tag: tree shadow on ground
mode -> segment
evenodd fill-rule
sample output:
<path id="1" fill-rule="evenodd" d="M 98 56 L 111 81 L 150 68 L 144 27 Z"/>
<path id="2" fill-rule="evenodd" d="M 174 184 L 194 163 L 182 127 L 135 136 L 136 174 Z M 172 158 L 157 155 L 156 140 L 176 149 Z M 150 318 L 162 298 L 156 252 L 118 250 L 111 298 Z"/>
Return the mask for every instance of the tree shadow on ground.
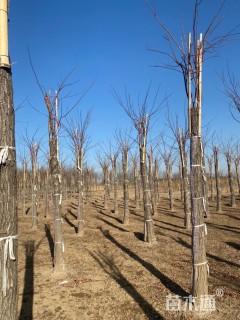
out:
<path id="1" fill-rule="evenodd" d="M 73 213 L 71 209 L 67 209 L 67 212 L 71 215 L 72 215 L 73 218 L 77 220 L 77 215 Z"/>
<path id="2" fill-rule="evenodd" d="M 52 260 L 52 265 L 54 266 L 53 260 L 54 258 L 54 243 L 53 238 L 51 234 L 50 226 L 49 224 L 45 224 L 45 232 L 49 245 L 50 252 Z"/>
<path id="3" fill-rule="evenodd" d="M 122 224 L 122 220 L 121 219 L 114 216 L 109 215 L 105 213 L 101 210 L 98 211 L 98 212 L 103 215 L 109 218 L 111 218 Z"/>
<path id="4" fill-rule="evenodd" d="M 227 244 L 235 249 L 240 250 L 240 244 L 239 244 L 232 242 L 226 242 L 226 244 Z"/>
<path id="5" fill-rule="evenodd" d="M 98 220 L 102 221 L 108 225 L 117 229 L 120 231 L 125 232 L 129 232 L 129 231 L 117 226 L 101 217 L 97 217 Z"/>
<path id="6" fill-rule="evenodd" d="M 77 233 L 78 229 L 68 218 L 66 213 L 64 216 L 64 219 L 69 226 L 73 228 L 74 228 L 75 233 Z"/>
<path id="7" fill-rule="evenodd" d="M 223 258 L 221 258 L 210 253 L 206 253 L 206 256 L 220 262 L 222 262 L 235 267 L 239 268 L 240 266 L 240 265 L 234 262 L 229 261 Z M 180 238 L 174 239 L 176 238 L 171 238 L 174 240 L 185 247 L 189 249 L 191 249 L 191 245 L 189 244 L 185 241 Z"/>
<path id="8" fill-rule="evenodd" d="M 132 251 L 121 244 L 113 237 L 108 233 L 110 232 L 104 232 L 101 230 L 104 236 L 108 239 L 119 248 L 130 256 L 130 257 L 138 262 L 144 267 L 151 273 L 160 280 L 162 284 L 172 292 L 177 295 L 182 296 L 187 296 L 188 294 L 183 288 L 165 275 L 149 262 L 145 261 Z"/>
<path id="9" fill-rule="evenodd" d="M 34 256 L 42 241 L 44 240 L 45 236 L 39 241 L 39 242 L 35 247 L 35 241 L 31 240 L 25 242 L 24 247 L 25 245 L 26 259 L 25 266 L 24 285 L 22 299 L 22 303 L 20 312 L 19 316 L 19 320 L 32 320 L 33 318 L 33 307 L 34 285 Z"/>
<path id="10" fill-rule="evenodd" d="M 135 301 L 142 310 L 147 315 L 148 319 L 164 320 L 164 319 L 153 307 L 134 287 L 127 279 L 127 278 L 123 276 L 121 272 L 112 259 L 108 257 L 103 253 L 99 252 L 98 254 L 94 254 L 90 252 L 89 253 L 93 259 L 95 259 L 105 272 L 109 275 L 128 293 Z"/>

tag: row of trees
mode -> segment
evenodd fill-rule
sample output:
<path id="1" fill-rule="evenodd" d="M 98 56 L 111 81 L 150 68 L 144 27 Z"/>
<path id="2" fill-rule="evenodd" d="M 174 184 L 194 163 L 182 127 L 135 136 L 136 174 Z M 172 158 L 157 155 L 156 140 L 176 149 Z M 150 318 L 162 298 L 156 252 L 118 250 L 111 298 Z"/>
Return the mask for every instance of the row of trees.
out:
<path id="1" fill-rule="evenodd" d="M 221 8 L 210 22 L 204 34 L 198 34 L 198 11 L 202 0 L 195 0 L 192 30 L 187 36 L 183 35 L 184 40 L 178 42 L 151 5 L 144 0 L 164 32 L 169 44 L 170 51 L 164 54 L 172 60 L 173 65 L 164 67 L 181 72 L 188 101 L 188 128 L 186 132 L 169 120 L 170 127 L 177 141 L 181 164 L 181 174 L 186 228 L 190 228 L 190 220 L 192 227 L 192 295 L 197 298 L 196 302 L 199 303 L 201 297 L 208 295 L 208 267 L 206 257 L 206 238 L 204 217 L 208 217 L 208 188 L 205 169 L 204 146 L 202 139 L 202 81 L 203 63 L 206 56 L 221 45 L 233 35 L 232 31 L 222 36 L 213 37 L 220 22 L 218 18 Z M 154 144 L 149 144 L 149 131 L 161 108 L 167 102 L 167 97 L 159 100 L 159 92 L 150 96 L 150 85 L 144 96 L 135 103 L 130 94 L 126 91 L 123 97 L 114 89 L 112 93 L 118 104 L 122 107 L 129 119 L 135 132 L 135 139 L 129 134 L 117 134 L 118 146 L 111 146 L 108 152 L 98 157 L 104 176 L 104 204 L 107 209 L 110 195 L 110 162 L 112 167 L 114 186 L 114 213 L 118 213 L 118 198 L 117 157 L 121 152 L 122 158 L 122 177 L 124 205 L 123 223 L 129 223 L 129 152 L 133 142 L 138 146 L 138 153 L 133 158 L 136 207 L 139 206 L 140 198 L 138 194 L 142 194 L 144 217 L 144 241 L 151 243 L 155 242 L 153 218 L 157 211 L 159 162 L 154 149 Z M 8 55 L 8 39 L 7 35 L 8 13 L 8 0 L 0 0 L 1 33 L 0 58 L 0 164 L 0 252 L 1 258 L 0 271 L 3 275 L 0 279 L 2 290 L 0 295 L 1 319 L 17 319 L 17 255 L 16 250 L 18 231 L 17 232 L 16 161 L 14 126 L 14 113 L 12 95 L 11 68 Z M 59 138 L 60 122 L 68 133 L 75 153 L 78 201 L 78 234 L 82 236 L 84 231 L 84 157 L 88 142 L 86 133 L 90 120 L 90 113 L 76 125 L 67 117 L 90 89 L 85 90 L 78 100 L 64 112 L 59 110 L 64 89 L 70 85 L 68 81 L 70 74 L 61 82 L 56 91 L 47 93 L 38 78 L 30 56 L 29 56 L 35 78 L 42 96 L 42 101 L 45 106 L 48 120 L 49 170 L 45 177 L 46 187 L 50 185 L 53 200 L 54 250 L 54 270 L 61 271 L 65 270 L 62 224 L 62 199 L 63 182 L 62 171 L 59 155 Z M 39 148 L 39 142 L 26 140 L 30 152 L 32 168 L 32 199 L 33 229 L 37 227 L 37 180 L 37 159 Z M 217 209 L 221 212 L 221 194 L 219 174 L 219 148 L 215 144 L 212 149 L 215 158 L 208 158 L 211 184 L 213 179 L 212 168 L 214 163 L 217 195 Z M 173 207 L 172 169 L 173 163 L 172 148 L 162 148 L 160 152 L 166 169 L 171 210 Z M 239 112 L 239 85 L 232 76 L 229 82 L 223 78 L 226 93 L 232 104 Z M 235 206 L 235 198 L 233 182 L 231 149 L 224 151 L 227 162 L 231 201 L 231 205 Z M 26 187 L 27 164 L 24 158 L 22 185 L 25 193 Z M 238 167 L 239 159 L 235 162 L 238 185 L 239 184 Z M 188 161 L 187 138 L 190 142 L 190 159 Z M 213 197 L 213 184 L 209 185 Z"/>

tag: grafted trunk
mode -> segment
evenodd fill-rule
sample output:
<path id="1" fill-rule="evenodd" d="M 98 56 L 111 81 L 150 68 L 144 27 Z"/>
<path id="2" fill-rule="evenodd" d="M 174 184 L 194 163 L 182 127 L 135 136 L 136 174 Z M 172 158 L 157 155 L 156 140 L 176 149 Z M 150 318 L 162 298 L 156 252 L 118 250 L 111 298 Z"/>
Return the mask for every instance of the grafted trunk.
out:
<path id="1" fill-rule="evenodd" d="M 17 320 L 17 314 L 18 286 L 17 279 L 17 241 L 18 230 L 17 219 L 17 191 L 16 168 L 15 135 L 15 124 L 13 104 L 12 87 L 11 70 L 0 66 L 0 151 L 2 154 L 5 150 L 8 155 L 4 162 L 1 158 L 0 169 L 0 258 L 0 320 Z M 8 246 L 13 242 L 13 252 L 15 259 L 9 256 L 8 251 L 4 254 L 6 242 L 8 242 Z M 4 289 L 4 278 L 6 281 L 6 286 Z M 6 277 L 3 278 L 4 273 Z"/>
<path id="2" fill-rule="evenodd" d="M 129 199 L 128 182 L 129 184 L 128 177 L 128 147 L 124 147 L 123 145 L 122 156 L 122 160 L 123 178 L 123 189 L 124 207 L 123 224 L 129 224 L 129 217 L 130 213 L 129 208 Z"/>
<path id="3" fill-rule="evenodd" d="M 215 174 L 216 190 L 216 194 L 217 208 L 217 212 L 222 212 L 221 192 L 220 180 L 219 175 L 219 169 L 218 162 L 219 152 L 217 147 L 214 147 L 213 151 L 214 157 L 214 162 Z"/>

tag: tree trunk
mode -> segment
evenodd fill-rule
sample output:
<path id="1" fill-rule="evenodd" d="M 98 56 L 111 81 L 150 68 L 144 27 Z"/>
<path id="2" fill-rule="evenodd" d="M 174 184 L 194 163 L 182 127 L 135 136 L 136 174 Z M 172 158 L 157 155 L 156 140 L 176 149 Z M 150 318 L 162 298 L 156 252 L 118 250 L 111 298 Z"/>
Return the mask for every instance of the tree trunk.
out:
<path id="1" fill-rule="evenodd" d="M 185 217 L 184 222 L 185 227 L 188 231 L 191 227 L 191 216 L 190 199 L 189 180 L 188 176 L 187 167 L 187 155 L 185 149 L 185 145 L 182 141 L 182 137 L 179 135 L 178 141 L 180 154 L 181 162 L 182 183 L 183 187 L 184 210 Z"/>
<path id="2" fill-rule="evenodd" d="M 190 162 L 191 168 L 190 177 L 191 197 L 192 219 L 192 261 L 193 265 L 192 288 L 192 296 L 198 298 L 208 295 L 208 266 L 206 258 L 206 227 L 202 213 L 203 205 L 202 173 L 202 158 L 201 137 L 199 137 L 199 110 L 192 107 L 191 112 L 192 116 L 191 121 L 192 125 L 191 128 L 190 151 Z"/>
<path id="3" fill-rule="evenodd" d="M 142 182 L 143 194 L 144 214 L 144 241 L 150 243 L 150 244 L 156 241 L 156 239 L 154 231 L 154 225 L 152 217 L 151 209 L 150 194 L 149 184 L 148 177 L 146 159 L 146 147 L 144 146 L 140 147 L 140 166 Z"/>
<path id="4" fill-rule="evenodd" d="M 0 255 L 1 259 L 0 266 L 0 320 L 17 320 L 17 315 L 18 286 L 17 281 L 17 237 L 18 233 L 17 218 L 17 191 L 16 168 L 15 135 L 15 124 L 13 104 L 12 87 L 11 70 L 0 66 L 0 151 L 2 155 L 5 150 L 8 155 L 6 159 L 1 159 L 0 168 Z M 12 242 L 13 244 L 13 257 L 9 256 L 9 247 Z M 6 287 L 4 284 L 4 280 L 6 280 Z"/>
<path id="5" fill-rule="evenodd" d="M 79 149 L 81 150 L 77 150 L 78 154 L 77 153 L 77 158 L 78 178 L 78 208 L 77 217 L 78 225 L 77 232 L 79 236 L 83 236 L 84 232 L 84 200 L 83 196 L 84 194 L 83 175 L 83 150 Z"/>
<path id="6" fill-rule="evenodd" d="M 216 190 L 217 210 L 218 213 L 222 212 L 221 192 L 220 181 L 219 175 L 218 160 L 218 148 L 216 147 L 215 146 L 213 150 L 214 156 L 214 164 L 215 172 Z"/>
<path id="7" fill-rule="evenodd" d="M 234 160 L 235 166 L 236 174 L 238 189 L 238 194 L 240 194 L 240 185 L 239 170 L 239 158 L 237 155 Z"/>
<path id="8" fill-rule="evenodd" d="M 140 191 L 139 174 L 139 170 L 137 164 L 137 159 L 135 156 L 133 161 L 134 169 L 134 183 L 135 199 L 135 207 L 138 211 L 139 207 L 140 195 Z"/>
<path id="9" fill-rule="evenodd" d="M 24 156 L 23 163 L 23 178 L 22 195 L 22 212 L 24 216 L 26 213 L 26 178 L 27 166 L 26 159 Z"/>
<path id="10" fill-rule="evenodd" d="M 150 189 L 151 199 L 152 215 L 154 215 L 156 212 L 156 202 L 154 186 L 153 168 L 153 153 L 152 149 L 151 149 L 148 155 L 149 165 L 149 185 Z"/>
<path id="11" fill-rule="evenodd" d="M 54 214 L 54 267 L 56 271 L 62 271 L 65 269 L 64 254 L 64 246 L 62 228 L 62 209 L 61 211 L 62 197 L 61 182 L 60 167 L 59 163 L 58 158 L 57 138 L 56 137 L 49 140 L 50 150 L 50 167 L 52 183 L 53 198 Z"/>
<path id="12" fill-rule="evenodd" d="M 118 214 L 118 184 L 117 169 L 116 156 L 113 156 L 112 163 L 113 174 L 114 184 L 114 213 L 117 214 Z"/>
<path id="13" fill-rule="evenodd" d="M 214 201 L 214 193 L 213 180 L 212 165 L 213 165 L 212 160 L 211 158 L 208 158 L 209 174 L 210 185 L 210 189 L 211 201 Z"/>
<path id="14" fill-rule="evenodd" d="M 37 146 L 33 144 L 31 147 L 31 152 L 32 170 L 32 229 L 35 230 L 37 229 L 38 222 L 37 213 L 37 182 L 36 165 L 37 147 Z"/>
<path id="15" fill-rule="evenodd" d="M 228 153 L 227 151 L 226 156 L 228 171 L 228 175 L 229 185 L 231 201 L 231 207 L 235 208 L 235 200 L 234 185 L 232 171 L 231 156 L 229 151 Z"/>
<path id="16" fill-rule="evenodd" d="M 122 155 L 122 159 L 123 177 L 123 181 L 124 205 L 124 211 L 123 224 L 129 225 L 129 217 L 130 213 L 129 208 L 129 201 L 128 182 L 128 148 L 123 147 Z"/>

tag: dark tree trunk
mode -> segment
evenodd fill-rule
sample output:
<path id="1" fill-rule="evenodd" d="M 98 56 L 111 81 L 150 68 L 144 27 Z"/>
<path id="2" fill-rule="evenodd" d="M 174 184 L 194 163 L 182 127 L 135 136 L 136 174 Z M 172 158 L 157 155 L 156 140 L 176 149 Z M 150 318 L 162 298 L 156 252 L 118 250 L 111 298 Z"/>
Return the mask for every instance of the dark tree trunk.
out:
<path id="1" fill-rule="evenodd" d="M 4 162 L 0 164 L 0 255 L 1 259 L 0 266 L 0 320 L 17 320 L 17 315 L 18 286 L 17 281 L 17 236 L 18 232 L 17 219 L 17 192 L 16 169 L 15 135 L 15 124 L 13 104 L 11 70 L 6 68 L 0 67 L 0 152 L 4 153 L 4 147 L 8 147 L 8 156 Z M 13 253 L 16 259 L 10 258 L 8 248 L 11 242 L 13 243 Z M 7 258 L 4 258 L 5 247 L 6 249 Z M 4 278 L 6 281 L 6 285 L 4 288 Z M 6 277 L 1 276 L 5 273 Z"/>

